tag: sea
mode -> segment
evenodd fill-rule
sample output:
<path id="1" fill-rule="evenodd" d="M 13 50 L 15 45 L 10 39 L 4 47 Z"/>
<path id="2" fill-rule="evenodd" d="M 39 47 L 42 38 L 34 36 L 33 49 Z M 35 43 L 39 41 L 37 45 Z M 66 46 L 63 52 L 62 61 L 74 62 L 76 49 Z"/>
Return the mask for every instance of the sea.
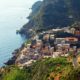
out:
<path id="1" fill-rule="evenodd" d="M 28 22 L 27 16 L 28 17 L 31 11 L 31 6 L 37 1 L 39 0 L 0 0 L 0 67 L 4 66 L 4 63 L 9 60 L 12 56 L 12 52 L 16 49 L 20 47 L 21 45 L 25 40 L 26 39 L 22 36 L 18 34 L 16 34 L 16 30 L 19 30 L 22 26 Z"/>

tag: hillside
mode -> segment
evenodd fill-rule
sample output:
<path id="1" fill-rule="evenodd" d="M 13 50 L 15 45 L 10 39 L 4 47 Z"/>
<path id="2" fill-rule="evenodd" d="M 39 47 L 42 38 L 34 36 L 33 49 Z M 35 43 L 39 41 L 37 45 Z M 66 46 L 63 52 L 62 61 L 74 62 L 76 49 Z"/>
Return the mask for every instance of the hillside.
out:
<path id="1" fill-rule="evenodd" d="M 32 12 L 29 17 L 29 22 L 23 26 L 23 27 L 20 31 L 20 33 L 22 33 L 26 34 L 28 31 L 28 30 L 32 28 L 37 30 L 38 29 L 46 29 L 60 27 L 66 27 L 71 25 L 76 21 L 80 21 L 80 0 L 44 0 L 41 2 L 42 1 L 37 2 L 33 5 L 34 7 L 32 8 Z"/>
<path id="2" fill-rule="evenodd" d="M 45 59 L 35 62 L 37 63 L 32 63 L 34 64 L 30 67 L 25 68 L 23 69 L 19 69 L 16 67 L 10 67 L 10 65 L 8 69 L 8 66 L 5 70 L 5 72 L 2 77 L 5 77 L 0 80 L 80 80 L 79 75 L 80 77 L 80 69 L 75 69 L 72 67 L 72 63 L 67 61 L 67 59 L 65 58 L 58 58 L 54 59 L 52 58 L 48 58 L 50 59 Z"/>

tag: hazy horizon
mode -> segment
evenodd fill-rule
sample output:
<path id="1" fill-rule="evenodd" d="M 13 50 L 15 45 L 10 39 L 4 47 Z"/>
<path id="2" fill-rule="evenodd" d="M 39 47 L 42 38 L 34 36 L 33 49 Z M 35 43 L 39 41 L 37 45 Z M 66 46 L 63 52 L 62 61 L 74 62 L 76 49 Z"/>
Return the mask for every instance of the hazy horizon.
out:
<path id="1" fill-rule="evenodd" d="M 27 18 L 27 16 L 28 16 L 31 11 L 30 9 L 33 4 L 37 1 L 39 0 L 28 0 L 30 1 L 24 0 L 0 0 L 0 20 L 1 18 L 0 22 L 2 19 L 2 23 L 5 18 L 5 21 L 7 17 L 11 16 L 9 17 L 15 17 L 17 13 L 18 14 L 20 15 L 20 12 L 21 14 L 23 10 L 27 12 L 25 13 Z M 3 17 L 3 15 L 4 15 L 4 16 Z M 21 15 L 21 17 L 22 17 L 22 16 Z M 8 19 L 9 19 L 10 18 L 8 18 Z"/>

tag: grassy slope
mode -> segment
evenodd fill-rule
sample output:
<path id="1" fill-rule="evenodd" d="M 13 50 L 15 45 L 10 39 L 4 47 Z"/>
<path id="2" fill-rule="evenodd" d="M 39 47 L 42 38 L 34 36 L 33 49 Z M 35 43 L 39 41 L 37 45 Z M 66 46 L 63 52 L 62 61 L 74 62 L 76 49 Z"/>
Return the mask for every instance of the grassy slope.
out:
<path id="1" fill-rule="evenodd" d="M 58 58 L 56 59 L 51 58 L 47 59 L 44 59 L 40 61 L 37 61 L 35 64 L 34 62 L 32 66 L 21 70 L 17 68 L 13 67 L 11 68 L 10 72 L 5 73 L 4 75 L 4 79 L 2 80 L 78 80 L 77 77 L 77 76 L 80 72 L 80 69 L 73 69 L 72 64 L 73 63 L 68 62 L 66 58 Z"/>

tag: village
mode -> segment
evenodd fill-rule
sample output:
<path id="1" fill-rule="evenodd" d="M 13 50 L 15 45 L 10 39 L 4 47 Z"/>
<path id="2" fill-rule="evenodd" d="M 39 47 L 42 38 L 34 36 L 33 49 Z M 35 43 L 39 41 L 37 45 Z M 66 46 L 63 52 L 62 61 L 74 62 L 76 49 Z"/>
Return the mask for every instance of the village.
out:
<path id="1" fill-rule="evenodd" d="M 49 57 L 53 58 L 62 57 L 62 56 L 66 57 L 70 55 L 72 55 L 76 57 L 80 52 L 80 27 L 76 27 L 72 28 L 64 28 L 58 29 L 60 28 L 56 29 L 53 29 L 45 31 L 42 32 L 38 34 L 36 32 L 35 34 L 30 40 L 28 43 L 25 43 L 26 47 L 23 48 L 15 63 L 16 64 L 21 67 L 28 66 L 30 66 L 32 63 L 37 61 L 38 60 L 46 58 L 51 58 Z"/>

